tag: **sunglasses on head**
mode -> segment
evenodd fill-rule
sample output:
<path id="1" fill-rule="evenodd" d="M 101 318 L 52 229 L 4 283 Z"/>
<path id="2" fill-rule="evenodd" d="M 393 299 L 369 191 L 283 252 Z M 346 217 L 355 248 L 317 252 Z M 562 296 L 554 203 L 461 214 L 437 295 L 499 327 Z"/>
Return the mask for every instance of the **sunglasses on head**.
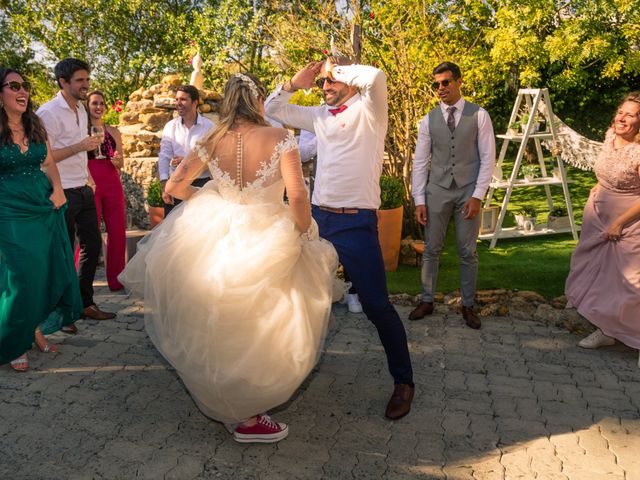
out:
<path id="1" fill-rule="evenodd" d="M 2 87 L 8 86 L 11 90 L 15 92 L 19 92 L 22 87 L 26 92 L 30 92 L 31 86 L 30 82 L 26 81 L 21 82 L 15 81 L 10 81 L 3 84 Z"/>
<path id="2" fill-rule="evenodd" d="M 431 85 L 434 90 L 436 90 L 441 86 L 445 87 L 445 88 L 450 85 L 449 84 L 453 82 L 455 80 L 450 79 L 446 79 L 440 82 L 433 82 Z"/>
<path id="3" fill-rule="evenodd" d="M 316 86 L 321 89 L 323 88 L 325 81 L 330 84 L 330 85 L 335 83 L 336 81 L 331 79 L 328 77 L 321 77 L 316 80 Z"/>

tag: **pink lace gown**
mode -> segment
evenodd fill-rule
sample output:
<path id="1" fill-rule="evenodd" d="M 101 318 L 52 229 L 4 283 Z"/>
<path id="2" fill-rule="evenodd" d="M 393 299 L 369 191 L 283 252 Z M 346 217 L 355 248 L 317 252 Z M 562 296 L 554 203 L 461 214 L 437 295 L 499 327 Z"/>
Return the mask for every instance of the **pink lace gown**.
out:
<path id="1" fill-rule="evenodd" d="M 599 328 L 607 335 L 615 338 L 635 349 L 640 349 L 640 219 L 624 226 L 620 241 L 609 241 L 603 236 L 611 222 L 633 205 L 640 201 L 640 144 L 633 144 L 620 148 L 614 148 L 613 141 L 615 136 L 610 129 L 606 136 L 604 147 L 594 166 L 599 186 L 589 197 L 584 212 L 581 238 L 571 260 L 571 267 L 565 290 L 569 304 L 577 308 L 578 312 Z"/>

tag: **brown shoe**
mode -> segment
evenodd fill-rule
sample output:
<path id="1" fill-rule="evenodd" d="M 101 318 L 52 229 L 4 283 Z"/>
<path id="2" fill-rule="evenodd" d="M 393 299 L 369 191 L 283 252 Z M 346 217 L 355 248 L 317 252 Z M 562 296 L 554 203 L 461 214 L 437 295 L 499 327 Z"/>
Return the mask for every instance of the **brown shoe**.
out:
<path id="1" fill-rule="evenodd" d="M 462 315 L 465 322 L 467 326 L 473 329 L 481 329 L 481 322 L 479 318 L 475 312 L 472 306 L 468 307 L 462 306 Z"/>
<path id="2" fill-rule="evenodd" d="M 408 318 L 411 320 L 418 320 L 423 318 L 428 315 L 432 315 L 434 307 L 432 302 L 422 302 L 410 313 Z"/>
<path id="3" fill-rule="evenodd" d="M 410 412 L 411 405 L 414 394 L 415 388 L 407 384 L 395 384 L 394 391 L 388 403 L 385 415 L 388 419 L 395 420 L 402 418 Z"/>
<path id="4" fill-rule="evenodd" d="M 111 312 L 102 311 L 94 304 L 86 308 L 85 307 L 81 316 L 82 319 L 105 320 L 112 319 L 116 318 L 116 314 Z"/>

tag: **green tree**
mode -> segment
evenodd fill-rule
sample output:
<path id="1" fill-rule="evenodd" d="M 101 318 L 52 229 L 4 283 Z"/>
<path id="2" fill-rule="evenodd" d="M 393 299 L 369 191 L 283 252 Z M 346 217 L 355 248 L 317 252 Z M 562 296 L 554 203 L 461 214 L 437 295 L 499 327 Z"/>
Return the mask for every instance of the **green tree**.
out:
<path id="1" fill-rule="evenodd" d="M 123 97 L 139 86 L 157 80 L 162 74 L 175 69 L 185 73 L 188 69 L 187 61 L 183 61 L 185 48 L 188 44 L 187 27 L 192 21 L 197 9 L 191 2 L 172 0 L 78 0 L 74 2 L 59 0 L 7 0 L 1 3 L 2 13 L 10 19 L 9 32 L 26 43 L 37 43 L 41 45 L 44 62 L 50 66 L 63 58 L 71 56 L 87 60 L 93 67 L 94 86 L 104 89 L 111 98 Z"/>

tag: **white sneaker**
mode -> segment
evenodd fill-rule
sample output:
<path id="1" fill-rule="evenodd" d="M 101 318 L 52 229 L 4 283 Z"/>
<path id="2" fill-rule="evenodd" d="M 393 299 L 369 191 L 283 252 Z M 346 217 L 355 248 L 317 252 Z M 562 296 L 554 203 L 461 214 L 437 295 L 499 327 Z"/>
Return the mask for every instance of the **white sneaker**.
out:
<path id="1" fill-rule="evenodd" d="M 581 340 L 578 344 L 578 346 L 588 349 L 596 349 L 602 346 L 609 346 L 615 344 L 615 339 L 604 334 L 600 329 L 596 329 L 594 332 L 587 337 Z"/>
<path id="2" fill-rule="evenodd" d="M 358 294 L 351 294 L 347 293 L 345 296 L 345 302 L 348 307 L 348 311 L 351 313 L 362 313 L 363 311 L 362 306 L 359 300 Z"/>

